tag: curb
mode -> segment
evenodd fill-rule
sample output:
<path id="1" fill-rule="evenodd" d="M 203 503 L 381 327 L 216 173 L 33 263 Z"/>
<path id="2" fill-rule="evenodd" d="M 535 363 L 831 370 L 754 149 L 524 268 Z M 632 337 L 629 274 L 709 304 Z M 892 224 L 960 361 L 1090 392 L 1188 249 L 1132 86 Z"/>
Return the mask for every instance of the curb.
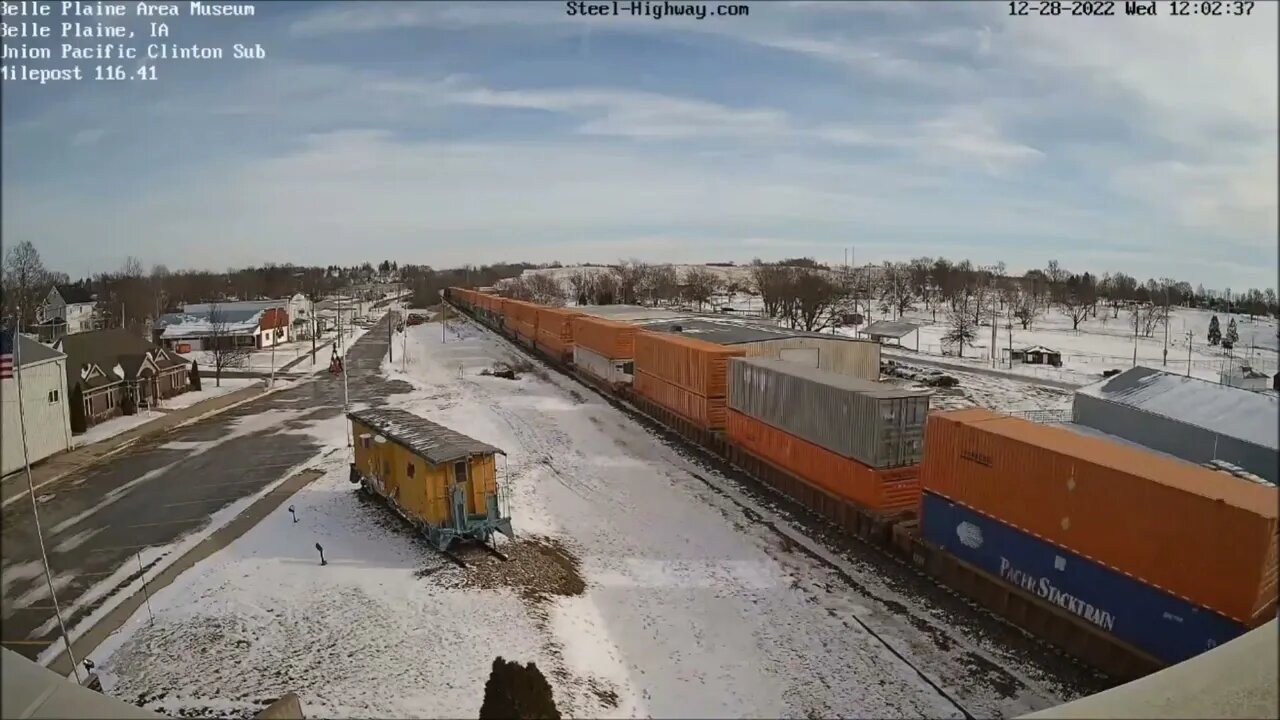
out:
<path id="1" fill-rule="evenodd" d="M 44 480 L 34 486 L 34 490 L 39 490 L 79 472 L 97 465 L 128 449 L 143 440 L 161 436 L 222 413 L 292 386 L 281 385 L 271 389 L 265 389 L 257 394 L 208 411 L 177 424 L 143 433 L 122 442 L 119 446 L 50 478 Z M 0 508 L 6 507 L 30 494 L 28 489 L 0 502 Z M 253 389 L 252 385 L 244 389 Z"/>

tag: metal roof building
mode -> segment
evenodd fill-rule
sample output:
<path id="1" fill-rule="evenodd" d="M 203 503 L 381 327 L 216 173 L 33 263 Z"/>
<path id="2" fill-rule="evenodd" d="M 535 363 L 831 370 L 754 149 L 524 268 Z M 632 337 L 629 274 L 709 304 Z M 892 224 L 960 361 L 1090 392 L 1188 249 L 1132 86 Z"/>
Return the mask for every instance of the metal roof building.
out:
<path id="1" fill-rule="evenodd" d="M 1071 414 L 1074 422 L 1198 464 L 1222 460 L 1274 483 L 1280 480 L 1280 398 L 1142 367 L 1137 367 L 1076 391 Z"/>

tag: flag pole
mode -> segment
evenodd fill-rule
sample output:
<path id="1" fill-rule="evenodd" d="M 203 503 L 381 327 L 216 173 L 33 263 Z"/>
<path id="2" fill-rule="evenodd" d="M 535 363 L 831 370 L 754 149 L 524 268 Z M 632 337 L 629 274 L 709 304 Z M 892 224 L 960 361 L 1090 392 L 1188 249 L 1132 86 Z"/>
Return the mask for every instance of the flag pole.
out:
<path id="1" fill-rule="evenodd" d="M 42 558 L 43 567 L 57 621 L 61 632 L 75 679 L 78 684 L 82 682 L 70 639 L 65 626 L 56 596 L 38 513 L 38 507 L 31 470 L 25 425 L 25 414 L 22 397 L 20 345 L 21 308 L 18 308 L 16 325 L 12 334 L 13 376 L 15 383 L 25 473 L 32 505 L 35 527 Z"/>

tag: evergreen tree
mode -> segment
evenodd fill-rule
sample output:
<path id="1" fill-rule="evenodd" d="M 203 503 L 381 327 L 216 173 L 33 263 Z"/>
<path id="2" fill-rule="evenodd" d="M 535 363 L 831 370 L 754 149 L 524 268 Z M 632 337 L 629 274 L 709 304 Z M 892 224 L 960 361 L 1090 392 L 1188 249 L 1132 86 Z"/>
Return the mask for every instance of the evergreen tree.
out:
<path id="1" fill-rule="evenodd" d="M 1212 315 L 1211 318 L 1207 338 L 1210 345 L 1218 345 L 1222 338 L 1219 321 L 1216 315 Z"/>
<path id="2" fill-rule="evenodd" d="M 191 390 L 197 391 L 201 391 L 201 377 L 198 368 L 197 362 L 193 360 L 191 366 L 189 373 L 189 386 Z"/>
<path id="3" fill-rule="evenodd" d="M 1229 322 L 1226 333 L 1223 339 L 1228 343 L 1234 346 L 1239 340 L 1238 328 L 1237 327 L 1236 321 L 1233 317 Z"/>

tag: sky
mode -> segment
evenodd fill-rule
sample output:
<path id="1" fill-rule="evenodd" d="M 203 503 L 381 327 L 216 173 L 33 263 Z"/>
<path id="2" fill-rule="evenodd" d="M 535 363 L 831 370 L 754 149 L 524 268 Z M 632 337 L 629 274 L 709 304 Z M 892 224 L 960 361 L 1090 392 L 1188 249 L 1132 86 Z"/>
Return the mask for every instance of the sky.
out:
<path id="1" fill-rule="evenodd" d="M 348 264 L 385 258 L 440 267 L 508 261 L 611 262 L 630 257 L 656 262 L 745 261 L 800 256 L 841 263 L 848 247 L 859 264 L 934 255 L 1027 270 L 1057 258 L 1066 269 L 1182 279 L 1213 288 L 1277 285 L 1277 5 L 1258 1 L 1248 17 L 1171 17 L 1165 3 L 1153 17 L 1088 17 L 1010 16 L 1008 2 L 756 2 L 745 17 L 575 16 L 564 2 L 258 2 L 252 19 L 181 16 L 169 19 L 172 44 L 225 48 L 223 60 L 157 61 L 155 81 L 3 83 L 2 230 L 5 244 L 31 239 L 48 265 L 74 277 L 119 267 L 127 254 L 172 268 L 221 268 L 263 263 Z M 151 18 L 128 17 L 134 45 L 144 52 Z M 262 45 L 265 59 L 232 59 L 231 44 Z M 66 40 L 6 40 L 55 47 Z M 30 67 L 64 67 L 72 61 L 36 61 Z"/>

